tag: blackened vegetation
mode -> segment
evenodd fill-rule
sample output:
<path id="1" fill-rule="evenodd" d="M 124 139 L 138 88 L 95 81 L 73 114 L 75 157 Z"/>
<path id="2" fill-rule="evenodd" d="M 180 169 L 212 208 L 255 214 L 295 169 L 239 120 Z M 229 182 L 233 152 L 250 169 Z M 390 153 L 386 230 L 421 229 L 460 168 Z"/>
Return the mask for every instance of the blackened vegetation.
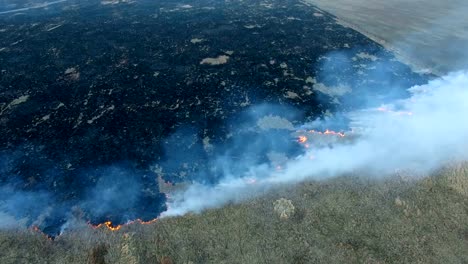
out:
<path id="1" fill-rule="evenodd" d="M 384 100 L 388 90 L 396 88 L 394 94 L 400 95 L 401 88 L 423 82 L 424 78 L 411 72 L 409 68 L 395 61 L 392 55 L 361 34 L 337 24 L 333 17 L 296 1 L 247 1 L 241 2 L 199 0 L 182 2 L 166 1 L 144 1 L 107 5 L 92 1 L 55 13 L 43 13 L 39 10 L 31 11 L 31 15 L 0 15 L 0 111 L 1 185 L 10 190 L 27 194 L 29 198 L 6 196 L 1 199 L 16 205 L 1 209 L 19 218 L 27 217 L 49 233 L 57 233 L 76 208 L 85 210 L 85 218 L 95 223 L 111 219 L 116 225 L 137 218 L 149 220 L 165 210 L 164 197 L 158 190 L 155 176 L 149 166 L 155 163 L 166 164 L 166 181 L 184 181 L 203 177 L 215 181 L 222 173 L 205 169 L 212 157 L 230 148 L 232 156 L 242 155 L 244 148 L 238 148 L 238 137 L 227 137 L 231 131 L 243 133 L 242 138 L 258 137 L 258 132 L 238 132 L 235 127 L 242 122 L 241 113 L 251 105 L 269 104 L 296 108 L 298 113 L 290 120 L 295 123 L 316 118 L 326 111 L 345 111 L 356 107 L 356 102 L 366 103 L 363 95 Z M 330 86 L 345 82 L 354 90 L 336 103 L 331 96 L 311 90 L 310 76 Z M 254 160 L 264 161 L 266 152 L 272 149 L 294 152 L 285 142 L 256 151 Z M 228 55 L 227 63 L 219 65 L 201 64 L 202 59 Z M 370 60 L 352 61 L 352 57 L 361 51 L 379 58 L 377 63 Z M 204 137 L 209 137 L 214 150 L 208 151 L 201 144 Z M 288 139 L 286 133 L 275 137 Z M 32 211 L 27 203 L 36 204 Z M 181 167 L 188 172 L 181 176 Z"/>

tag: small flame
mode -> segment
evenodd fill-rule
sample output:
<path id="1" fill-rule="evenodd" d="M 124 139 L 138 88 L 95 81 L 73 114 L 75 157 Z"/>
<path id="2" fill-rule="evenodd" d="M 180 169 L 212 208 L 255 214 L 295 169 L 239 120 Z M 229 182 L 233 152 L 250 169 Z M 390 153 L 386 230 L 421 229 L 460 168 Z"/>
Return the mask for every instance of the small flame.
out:
<path id="1" fill-rule="evenodd" d="M 112 231 L 116 231 L 120 229 L 122 227 L 121 225 L 113 226 L 111 221 L 107 221 L 105 222 L 104 223 L 104 224 L 108 229 Z M 98 226 L 99 228 L 99 225 Z"/>
<path id="2" fill-rule="evenodd" d="M 89 225 L 95 229 L 101 228 L 103 226 L 107 227 L 108 229 L 112 231 L 116 231 L 120 230 L 123 226 L 125 226 L 136 223 L 142 224 L 144 225 L 151 224 L 157 221 L 158 219 L 156 218 L 148 221 L 144 221 L 140 219 L 137 219 L 121 225 L 113 225 L 111 221 L 107 221 L 103 223 L 96 225 Z"/>
<path id="3" fill-rule="evenodd" d="M 326 135 L 334 135 L 342 137 L 345 137 L 345 134 L 341 132 L 337 132 L 330 130 L 327 129 L 324 133 Z"/>
<path id="4" fill-rule="evenodd" d="M 50 236 L 43 232 L 39 227 L 34 225 L 35 226 L 31 226 L 31 229 L 35 232 L 39 233 L 45 237 L 49 240 L 51 240 L 52 242 L 53 238 L 53 237 Z"/>
<path id="5" fill-rule="evenodd" d="M 308 139 L 306 136 L 302 135 L 298 137 L 298 142 L 301 143 L 305 143 Z"/>

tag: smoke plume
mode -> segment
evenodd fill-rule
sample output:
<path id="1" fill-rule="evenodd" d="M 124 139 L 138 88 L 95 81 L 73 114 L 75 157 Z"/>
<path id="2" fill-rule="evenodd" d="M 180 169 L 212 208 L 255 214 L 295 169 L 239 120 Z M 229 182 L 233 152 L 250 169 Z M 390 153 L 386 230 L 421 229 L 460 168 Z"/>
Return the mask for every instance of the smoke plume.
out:
<path id="1" fill-rule="evenodd" d="M 396 170 L 409 170 L 418 175 L 423 175 L 449 162 L 464 160 L 468 159 L 468 124 L 466 120 L 468 113 L 468 71 L 454 73 L 431 81 L 425 85 L 409 88 L 410 98 L 397 100 L 390 104 L 343 114 L 349 119 L 349 130 L 355 136 L 353 140 L 342 143 L 307 149 L 304 153 L 288 161 L 279 171 L 270 165 L 263 163 L 253 167 L 242 175 L 229 174 L 215 185 L 195 184 L 183 191 L 172 194 L 168 209 L 162 216 L 175 216 L 221 206 L 226 203 L 240 201 L 275 186 L 307 180 L 320 180 L 360 171 L 380 177 L 390 174 Z M 316 121 L 312 124 L 303 124 L 301 128 L 320 125 Z"/>

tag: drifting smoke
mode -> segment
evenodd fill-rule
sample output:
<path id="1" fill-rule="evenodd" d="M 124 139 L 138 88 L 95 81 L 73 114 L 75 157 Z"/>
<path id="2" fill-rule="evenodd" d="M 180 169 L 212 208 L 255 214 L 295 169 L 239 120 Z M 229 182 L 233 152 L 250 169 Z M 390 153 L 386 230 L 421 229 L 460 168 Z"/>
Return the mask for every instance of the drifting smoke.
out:
<path id="1" fill-rule="evenodd" d="M 293 183 L 305 180 L 317 180 L 330 178 L 361 170 L 372 175 L 379 176 L 389 175 L 396 170 L 411 170 L 418 174 L 424 174 L 443 165 L 447 162 L 466 160 L 468 156 L 468 123 L 464 121 L 468 115 L 468 72 L 457 72 L 429 82 L 427 85 L 416 86 L 407 90 L 411 95 L 408 99 L 398 100 L 380 107 L 356 111 L 346 114 L 352 131 L 359 136 L 349 143 L 323 147 L 307 149 L 305 153 L 286 163 L 279 171 L 264 164 L 253 167 L 246 174 L 240 175 L 229 174 L 215 186 L 195 184 L 184 191 L 172 194 L 168 209 L 162 216 L 181 215 L 190 212 L 199 212 L 205 209 L 218 207 L 229 202 L 239 201 L 274 186 Z M 301 127 L 312 125 L 317 126 L 316 122 L 312 124 L 306 124 Z"/>
<path id="2" fill-rule="evenodd" d="M 29 214 L 35 216 L 34 222 L 29 224 L 38 225 L 50 212 L 48 204 L 52 200 L 49 194 L 45 192 L 33 192 L 19 191 L 11 186 L 7 185 L 8 186 L 0 186 L 0 229 L 15 228 L 27 226 L 28 220 L 24 218 L 23 212 L 29 212 Z"/>
<path id="3" fill-rule="evenodd" d="M 124 224 L 133 220 L 149 221 L 155 218 L 160 212 L 165 210 L 164 195 L 156 192 L 146 192 L 144 187 L 158 189 L 155 185 L 151 185 L 152 180 L 146 176 L 147 172 L 134 166 L 129 163 L 121 162 L 115 165 L 103 166 L 81 170 L 73 174 L 74 178 L 70 179 L 69 175 L 56 173 L 52 169 L 42 172 L 39 166 L 35 166 L 37 175 L 42 176 L 42 181 L 54 181 L 53 188 L 48 188 L 45 183 L 36 188 L 28 188 L 28 183 L 16 175 L 14 169 L 23 158 L 21 151 L 16 154 L 0 155 L 0 175 L 4 176 L 7 182 L 0 185 L 0 229 L 8 229 L 26 227 L 34 227 L 49 235 L 54 236 L 62 233 L 66 230 L 81 226 L 86 221 L 94 225 L 108 221 L 115 225 Z M 38 159 L 40 164 L 53 167 L 42 160 Z M 75 195 L 72 199 L 64 199 L 63 194 L 70 196 Z M 63 183 L 59 180 L 68 177 L 68 182 Z"/>

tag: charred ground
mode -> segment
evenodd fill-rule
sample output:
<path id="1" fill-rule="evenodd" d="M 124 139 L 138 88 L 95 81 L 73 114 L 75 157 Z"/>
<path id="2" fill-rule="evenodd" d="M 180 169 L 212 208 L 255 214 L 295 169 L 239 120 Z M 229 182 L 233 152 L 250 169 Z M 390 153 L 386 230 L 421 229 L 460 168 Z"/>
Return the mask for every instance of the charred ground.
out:
<path id="1" fill-rule="evenodd" d="M 194 180 L 194 176 L 206 175 L 205 181 L 215 181 L 220 176 L 204 174 L 206 161 L 236 144 L 231 133 L 242 133 L 241 138 L 258 137 L 259 132 L 238 130 L 236 126 L 245 121 L 242 113 L 252 105 L 270 104 L 278 107 L 268 113 L 286 118 L 293 124 L 316 118 L 327 112 L 346 111 L 366 103 L 369 95 L 380 101 L 406 94 L 402 88 L 425 82 L 426 77 L 413 73 L 380 46 L 359 33 L 336 23 L 332 16 L 298 1 L 251 1 L 241 2 L 221 1 L 160 1 L 116 2 L 79 1 L 62 3 L 46 11 L 40 9 L 29 12 L 0 15 L 0 152 L 0 178 L 5 212 L 19 219 L 27 218 L 26 225 L 37 225 L 48 234 L 58 234 L 64 223 L 72 217 L 98 223 L 109 220 L 117 224 L 138 218 L 149 221 L 165 210 L 165 195 L 159 192 L 153 165 L 162 167 L 166 181 L 177 182 Z M 353 92 L 341 94 L 326 93 L 326 88 L 334 86 L 345 82 Z M 207 137 L 214 149 L 208 152 L 202 143 Z M 335 75 L 322 75 L 324 68 L 335 70 Z M 219 65 L 211 65 L 217 58 L 221 58 Z M 264 160 L 266 151 L 257 153 Z M 243 148 L 234 150 L 242 154 Z"/>

